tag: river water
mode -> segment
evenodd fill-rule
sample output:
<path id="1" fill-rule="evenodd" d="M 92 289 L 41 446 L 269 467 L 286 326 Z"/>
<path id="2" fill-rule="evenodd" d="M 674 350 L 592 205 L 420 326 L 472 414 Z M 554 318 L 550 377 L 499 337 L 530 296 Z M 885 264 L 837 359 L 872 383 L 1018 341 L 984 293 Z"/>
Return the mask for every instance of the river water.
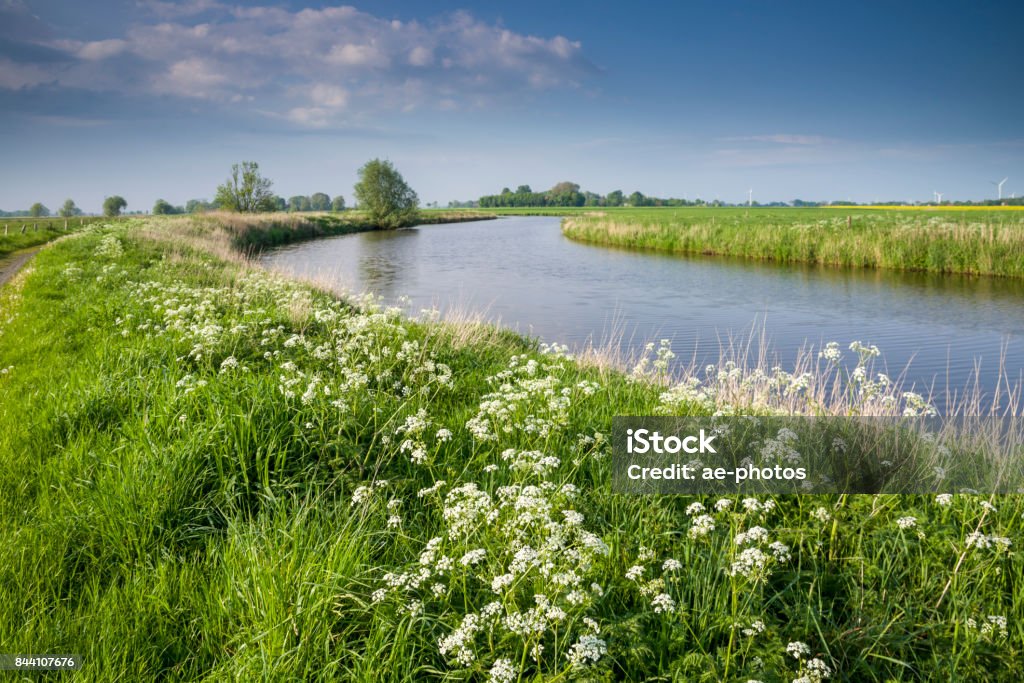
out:
<path id="1" fill-rule="evenodd" d="M 352 234 L 291 245 L 266 253 L 263 263 L 292 274 L 317 277 L 353 291 L 372 291 L 390 302 L 407 296 L 411 313 L 435 306 L 443 312 L 472 311 L 526 334 L 576 347 L 589 342 L 600 344 L 613 337 L 628 354 L 649 342 L 669 338 L 679 359 L 700 364 L 717 361 L 722 344 L 763 334 L 774 357 L 789 370 L 800 348 L 838 340 L 844 349 L 854 340 L 879 346 L 883 355 L 877 369 L 903 378 L 906 386 L 933 395 L 942 406 L 948 390 L 958 392 L 976 381 L 989 395 L 1000 380 L 1020 383 L 1024 369 L 1024 282 L 1009 279 L 779 265 L 736 259 L 678 256 L 580 244 L 562 236 L 558 217 L 511 217 L 497 220 L 426 226 L 406 230 Z"/>

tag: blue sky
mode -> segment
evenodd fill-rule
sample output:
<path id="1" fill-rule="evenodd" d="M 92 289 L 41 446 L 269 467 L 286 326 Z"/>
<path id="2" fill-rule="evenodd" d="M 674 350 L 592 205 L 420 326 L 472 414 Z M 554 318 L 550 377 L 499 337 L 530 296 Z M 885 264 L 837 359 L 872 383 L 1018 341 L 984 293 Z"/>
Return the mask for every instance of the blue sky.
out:
<path id="1" fill-rule="evenodd" d="M 132 209 L 149 209 L 158 196 L 176 204 L 212 195 L 234 161 L 256 159 L 282 196 L 323 192 L 350 197 L 356 169 L 370 157 L 390 157 L 426 202 L 473 198 L 524 182 L 540 190 L 566 179 L 600 193 L 616 190 L 741 202 L 752 187 L 755 199 L 929 200 L 937 190 L 949 200 L 994 197 L 993 181 L 1009 176 L 1003 192 L 1024 194 L 1023 4 L 1011 2 L 663 2 L 373 2 L 347 6 L 328 3 L 124 0 L 82 2 L 0 0 L 0 209 L 13 210 L 40 200 L 53 210 L 68 196 L 86 211 L 97 211 L 105 195 L 122 194 Z"/>

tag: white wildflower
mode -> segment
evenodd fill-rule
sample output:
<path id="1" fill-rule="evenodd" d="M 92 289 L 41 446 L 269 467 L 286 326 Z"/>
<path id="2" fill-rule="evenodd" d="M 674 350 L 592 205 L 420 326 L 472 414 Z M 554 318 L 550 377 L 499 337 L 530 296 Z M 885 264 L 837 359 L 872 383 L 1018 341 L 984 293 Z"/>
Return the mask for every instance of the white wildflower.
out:
<path id="1" fill-rule="evenodd" d="M 655 613 L 670 612 L 675 609 L 676 604 L 670 595 L 666 593 L 660 593 L 654 597 L 651 604 L 654 608 Z"/>
<path id="2" fill-rule="evenodd" d="M 801 659 L 811 654 L 811 648 L 805 643 L 798 641 L 789 642 L 786 648 L 786 652 L 797 659 Z"/>
<path id="3" fill-rule="evenodd" d="M 519 675 L 517 670 L 509 659 L 501 658 L 496 660 L 488 672 L 488 683 L 512 683 L 517 680 Z"/>
<path id="4" fill-rule="evenodd" d="M 704 514 L 695 518 L 691 527 L 688 532 L 689 537 L 694 539 L 706 536 L 716 529 L 714 519 L 710 515 Z"/>
<path id="5" fill-rule="evenodd" d="M 607 646 L 604 640 L 590 634 L 579 635 L 577 642 L 572 645 L 567 655 L 567 657 L 573 667 L 580 667 L 590 664 L 596 663 L 603 655 L 607 654 Z"/>
<path id="6" fill-rule="evenodd" d="M 909 529 L 913 528 L 917 526 L 917 519 L 912 516 L 904 516 L 897 519 L 897 526 L 901 529 Z"/>

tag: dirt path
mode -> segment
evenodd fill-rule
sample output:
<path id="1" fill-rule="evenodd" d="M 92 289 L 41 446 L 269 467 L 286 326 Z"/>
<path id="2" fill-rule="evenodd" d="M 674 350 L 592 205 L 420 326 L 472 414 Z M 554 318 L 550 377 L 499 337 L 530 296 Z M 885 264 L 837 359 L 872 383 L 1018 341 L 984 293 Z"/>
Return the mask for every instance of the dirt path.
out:
<path id="1" fill-rule="evenodd" d="M 4 285 L 11 278 L 29 261 L 39 248 L 34 248 L 17 252 L 6 257 L 0 257 L 0 286 Z"/>

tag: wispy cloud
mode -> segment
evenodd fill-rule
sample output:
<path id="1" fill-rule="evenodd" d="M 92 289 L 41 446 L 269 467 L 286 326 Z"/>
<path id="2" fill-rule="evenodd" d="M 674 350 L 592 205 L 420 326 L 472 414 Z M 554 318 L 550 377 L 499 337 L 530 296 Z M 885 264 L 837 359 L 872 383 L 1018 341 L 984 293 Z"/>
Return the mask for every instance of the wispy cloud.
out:
<path id="1" fill-rule="evenodd" d="M 781 167 L 814 165 L 835 163 L 839 158 L 848 158 L 852 151 L 848 150 L 842 153 L 826 151 L 814 146 L 783 146 L 757 149 L 741 148 L 729 148 L 713 150 L 707 159 L 707 163 L 713 166 L 754 168 L 759 167 Z"/>
<path id="2" fill-rule="evenodd" d="M 838 139 L 815 135 L 780 133 L 775 134 L 740 136 L 732 136 L 719 139 L 725 142 L 745 142 L 768 143 L 783 145 L 816 146 L 838 142 Z"/>
<path id="3" fill-rule="evenodd" d="M 521 34 L 459 12 L 426 22 L 390 20 L 347 6 L 290 10 L 277 6 L 234 6 L 211 0 L 176 3 L 148 0 L 139 4 L 147 19 L 128 28 L 123 35 L 92 42 L 53 36 L 31 44 L 59 52 L 65 60 L 8 59 L 0 88 L 15 89 L 44 85 L 107 92 L 152 94 L 238 107 L 313 128 L 349 124 L 382 113 L 427 108 L 446 110 L 484 106 L 492 102 L 546 89 L 579 86 L 598 71 L 584 56 L 581 44 L 560 35 L 545 37 Z"/>

